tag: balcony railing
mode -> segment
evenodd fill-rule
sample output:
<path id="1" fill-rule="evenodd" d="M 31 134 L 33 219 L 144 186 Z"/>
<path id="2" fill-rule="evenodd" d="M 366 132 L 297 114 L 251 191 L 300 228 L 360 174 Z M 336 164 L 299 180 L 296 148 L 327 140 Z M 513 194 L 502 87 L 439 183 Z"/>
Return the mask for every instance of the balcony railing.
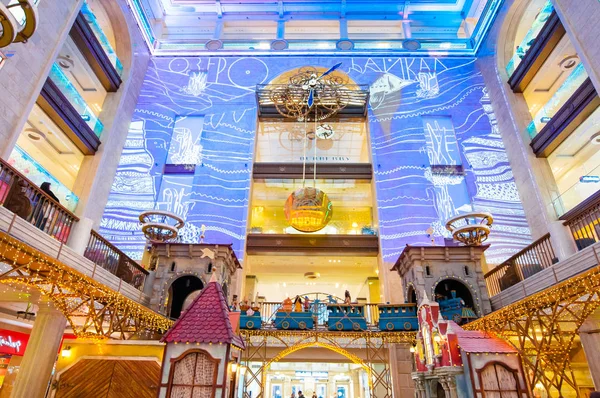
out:
<path id="1" fill-rule="evenodd" d="M 558 262 L 553 249 L 550 239 L 550 234 L 546 234 L 541 238 L 531 244 L 492 270 L 485 274 L 485 278 L 490 297 L 497 295 L 502 291 L 534 275 L 542 270 L 550 267 Z"/>
<path id="2" fill-rule="evenodd" d="M 61 242 L 66 243 L 73 225 L 79 219 L 67 209 L 49 196 L 37 186 L 18 171 L 0 158 L 0 204 L 7 208 L 49 235 L 55 238 Z"/>
<path id="3" fill-rule="evenodd" d="M 90 237 L 87 247 L 83 255 L 97 265 L 107 270 L 118 277 L 125 282 L 135 287 L 140 290 L 143 290 L 144 284 L 148 271 L 143 268 L 94 230 L 91 230 Z"/>

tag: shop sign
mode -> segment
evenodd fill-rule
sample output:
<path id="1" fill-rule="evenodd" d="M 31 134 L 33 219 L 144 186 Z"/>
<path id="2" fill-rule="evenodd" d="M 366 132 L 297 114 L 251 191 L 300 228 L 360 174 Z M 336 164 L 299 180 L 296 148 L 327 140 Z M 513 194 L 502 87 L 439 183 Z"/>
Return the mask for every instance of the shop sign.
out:
<path id="1" fill-rule="evenodd" d="M 24 354 L 27 343 L 29 338 L 28 334 L 21 333 L 7 330 L 0 329 L 0 355 L 6 354 L 22 356 Z"/>
<path id="2" fill-rule="evenodd" d="M 583 183 L 599 183 L 600 181 L 600 176 L 593 176 L 587 175 L 585 176 L 581 176 L 580 178 L 580 182 Z"/>

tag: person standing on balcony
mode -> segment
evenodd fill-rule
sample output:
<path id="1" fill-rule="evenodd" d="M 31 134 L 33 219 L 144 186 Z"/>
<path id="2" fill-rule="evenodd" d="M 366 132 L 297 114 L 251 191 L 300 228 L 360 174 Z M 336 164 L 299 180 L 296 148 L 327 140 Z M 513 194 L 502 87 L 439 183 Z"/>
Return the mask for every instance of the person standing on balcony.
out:
<path id="1" fill-rule="evenodd" d="M 52 206 L 47 200 L 43 200 L 42 195 L 38 195 L 37 206 L 42 206 L 42 209 L 38 210 L 38 214 L 36 226 L 43 231 L 50 216 L 52 211 Z M 58 203 L 60 203 L 60 201 L 56 195 L 50 190 L 51 184 L 50 182 L 45 182 L 41 184 L 40 189 L 47 195 Z"/>
<path id="2" fill-rule="evenodd" d="M 27 183 L 23 180 L 19 179 L 13 186 L 10 191 L 7 199 L 4 204 L 4 207 L 20 217 L 24 219 L 27 219 L 31 213 L 32 209 L 31 203 L 29 199 L 26 195 L 27 187 Z"/>
<path id="3" fill-rule="evenodd" d="M 60 201 L 56 195 L 51 191 L 50 186 L 51 188 L 51 183 L 49 182 L 45 182 L 41 184 L 40 189 L 58 203 L 60 203 Z"/>

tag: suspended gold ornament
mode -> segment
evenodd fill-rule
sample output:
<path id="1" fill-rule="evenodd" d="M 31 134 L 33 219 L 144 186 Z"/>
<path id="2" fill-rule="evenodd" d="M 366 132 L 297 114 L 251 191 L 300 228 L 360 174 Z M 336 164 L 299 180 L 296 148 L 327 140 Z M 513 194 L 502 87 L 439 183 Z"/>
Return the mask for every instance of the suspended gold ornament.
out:
<path id="1" fill-rule="evenodd" d="M 301 232 L 315 232 L 321 230 L 328 224 L 332 217 L 332 204 L 325 192 L 313 187 L 304 187 L 293 192 L 288 198 L 285 204 L 285 214 L 287 222 L 295 229 Z"/>

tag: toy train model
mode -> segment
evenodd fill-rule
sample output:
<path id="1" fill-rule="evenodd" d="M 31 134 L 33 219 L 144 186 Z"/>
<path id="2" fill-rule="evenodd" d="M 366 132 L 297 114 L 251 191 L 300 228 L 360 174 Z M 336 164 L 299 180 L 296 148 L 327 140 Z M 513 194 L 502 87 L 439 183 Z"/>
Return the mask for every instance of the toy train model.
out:
<path id="1" fill-rule="evenodd" d="M 324 324 L 329 331 L 359 331 L 368 329 L 367 320 L 365 314 L 366 306 L 362 304 L 317 303 L 313 303 L 307 311 L 293 311 L 289 308 L 283 309 L 283 305 L 275 314 L 271 324 L 278 330 L 307 330 L 314 329 L 316 324 Z M 413 331 L 418 330 L 417 305 L 413 303 L 403 304 L 377 304 L 377 314 L 371 314 L 371 318 L 379 331 Z M 453 320 L 459 324 L 477 317 L 471 308 L 466 307 L 464 301 L 456 296 L 455 291 L 450 298 L 439 300 L 440 311 L 444 319 Z M 259 311 L 253 311 L 250 315 L 242 313 L 240 317 L 240 328 L 248 330 L 260 329 L 264 322 Z M 324 320 L 321 314 L 325 311 L 322 307 L 326 308 L 327 315 Z"/>

